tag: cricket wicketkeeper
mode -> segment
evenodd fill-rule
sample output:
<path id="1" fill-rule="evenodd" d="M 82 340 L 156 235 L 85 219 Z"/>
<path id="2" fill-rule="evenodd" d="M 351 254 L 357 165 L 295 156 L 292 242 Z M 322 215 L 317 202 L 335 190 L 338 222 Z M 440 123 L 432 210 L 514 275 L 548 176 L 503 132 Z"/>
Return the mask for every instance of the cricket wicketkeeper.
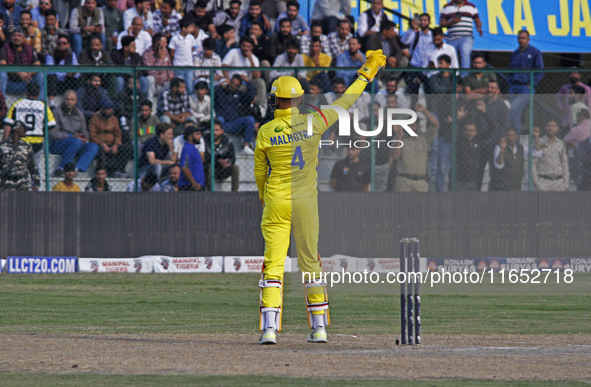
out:
<path id="1" fill-rule="evenodd" d="M 259 286 L 261 290 L 260 303 L 260 328 L 263 332 L 259 344 L 276 344 L 276 334 L 281 328 L 282 301 L 284 266 L 290 241 L 292 227 L 297 250 L 299 270 L 316 276 L 317 281 L 311 280 L 304 283 L 309 322 L 312 331 L 306 339 L 310 342 L 327 342 L 326 328 L 329 324 L 328 302 L 325 282 L 318 280 L 322 271 L 320 259 L 317 251 L 319 227 L 317 186 L 318 147 L 322 134 L 339 119 L 336 111 L 328 109 L 307 115 L 301 114 L 297 108 L 304 92 L 298 80 L 290 76 L 284 76 L 277 79 L 272 86 L 270 98 L 271 105 L 275 107 L 274 119 L 261 127 L 258 133 L 255 154 L 255 176 L 261 202 L 264 208 L 261 225 L 262 233 L 265 241 L 264 264 Z M 348 110 L 387 61 L 381 50 L 366 52 L 367 60 L 358 71 L 358 79 L 352 83 L 343 96 L 332 104 Z"/>

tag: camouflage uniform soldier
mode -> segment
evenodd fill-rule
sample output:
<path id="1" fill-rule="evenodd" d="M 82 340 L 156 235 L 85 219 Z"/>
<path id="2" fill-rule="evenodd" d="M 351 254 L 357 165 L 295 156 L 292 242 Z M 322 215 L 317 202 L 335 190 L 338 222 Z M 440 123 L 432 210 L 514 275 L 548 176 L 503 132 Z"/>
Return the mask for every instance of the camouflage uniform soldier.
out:
<path id="1" fill-rule="evenodd" d="M 11 131 L 10 137 L 0 142 L 0 190 L 37 190 L 40 184 L 40 176 L 33 158 L 33 150 L 31 144 L 20 139 L 25 135 L 27 128 L 22 122 L 17 121 Z"/>

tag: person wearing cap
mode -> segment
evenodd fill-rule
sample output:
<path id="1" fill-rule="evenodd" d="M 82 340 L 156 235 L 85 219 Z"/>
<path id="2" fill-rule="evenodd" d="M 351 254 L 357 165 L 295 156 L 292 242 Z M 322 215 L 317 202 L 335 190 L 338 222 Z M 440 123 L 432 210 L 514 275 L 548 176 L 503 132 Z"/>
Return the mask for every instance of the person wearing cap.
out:
<path id="1" fill-rule="evenodd" d="M 10 43 L 4 45 L 0 50 L 0 65 L 40 65 L 39 59 L 32 46 L 25 43 L 25 35 L 22 27 L 15 27 L 10 39 Z M 41 86 L 41 95 L 43 92 L 43 77 L 41 72 L 24 72 L 8 73 L 5 71 L 0 71 L 0 90 L 5 96 L 7 91 L 18 94 L 25 91 L 26 85 L 33 81 Z"/>
<path id="2" fill-rule="evenodd" d="M 312 330 L 306 341 L 317 343 L 327 342 L 326 328 L 329 324 L 328 303 L 325 283 L 318 280 L 322 272 L 318 251 L 318 238 L 319 228 L 317 191 L 317 171 L 319 142 L 324 132 L 339 119 L 338 113 L 333 109 L 320 110 L 322 118 L 318 118 L 318 113 L 301 114 L 296 106 L 300 104 L 304 91 L 296 78 L 284 75 L 274 82 L 271 89 L 271 106 L 276 108 L 273 120 L 261 126 L 258 133 L 255 151 L 255 178 L 263 211 L 261 229 L 265 241 L 264 262 L 260 289 L 260 328 L 262 332 L 259 344 L 276 344 L 277 332 L 281 330 L 282 298 L 282 286 L 285 260 L 290 242 L 290 235 L 292 230 L 296 244 L 299 268 L 304 276 L 308 276 L 304 284 L 309 323 Z M 333 103 L 336 108 L 347 110 L 352 107 L 367 85 L 386 64 L 386 59 L 381 50 L 367 52 L 367 59 L 357 73 L 358 77 L 338 100 Z M 312 125 L 308 124 L 310 118 Z"/>
<path id="3" fill-rule="evenodd" d="M 114 106 L 111 100 L 105 99 L 100 102 L 101 109 L 93 115 L 90 121 L 89 126 L 90 141 L 97 144 L 99 148 L 99 153 L 98 160 L 106 166 L 107 172 L 111 175 L 118 175 L 122 174 L 129 155 L 122 154 L 124 150 L 119 148 L 122 146 L 122 135 L 118 120 L 114 113 Z"/>
<path id="4" fill-rule="evenodd" d="M 195 126 L 192 125 L 185 128 L 183 134 L 185 142 L 182 149 L 181 155 L 179 159 L 179 164 L 182 172 L 178 183 L 178 189 L 181 191 L 202 191 L 205 185 L 205 178 L 203 170 L 202 158 L 196 146 L 201 140 L 201 130 Z"/>
<path id="5" fill-rule="evenodd" d="M 0 191 L 5 190 L 38 190 L 40 183 L 40 176 L 37 167 L 33 158 L 33 149 L 31 145 L 21 139 L 29 129 L 23 122 L 17 121 L 13 126 L 9 137 L 0 142 Z"/>
<path id="6" fill-rule="evenodd" d="M 63 167 L 64 175 L 64 180 L 59 182 L 53 187 L 52 191 L 69 192 L 80 192 L 81 190 L 79 186 L 73 181 L 76 175 L 76 169 L 74 163 L 68 163 Z"/>

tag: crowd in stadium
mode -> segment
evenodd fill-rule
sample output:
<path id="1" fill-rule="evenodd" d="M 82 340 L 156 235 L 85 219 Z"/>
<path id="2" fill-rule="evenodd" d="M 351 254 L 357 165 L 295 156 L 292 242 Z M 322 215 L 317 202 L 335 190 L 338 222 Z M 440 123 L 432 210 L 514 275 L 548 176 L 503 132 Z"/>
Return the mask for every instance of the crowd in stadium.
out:
<path id="1" fill-rule="evenodd" d="M 41 151 L 46 123 L 49 129 L 49 151 L 62 157 L 52 176 L 65 176 L 59 189 L 75 189 L 74 174 L 87 171 L 96 159 L 98 166 L 86 190 L 110 190 L 105 178 L 131 177 L 126 167 L 133 158 L 133 138 L 137 135 L 139 143 L 140 190 L 205 190 L 209 186 L 210 120 L 214 117 L 215 179 L 232 179 L 232 190 L 238 190 L 239 175 L 236 155 L 252 156 L 258 127 L 273 117 L 266 100 L 272 81 L 283 75 L 296 75 L 307 93 L 303 102 L 316 106 L 333 102 L 355 78 L 355 72 L 337 68 L 362 66 L 367 50 L 383 49 L 389 69 L 435 68 L 439 71 L 385 71 L 377 84 L 374 107 L 369 94 L 361 96 L 356 106 L 366 127 L 372 125 L 382 108 L 411 108 L 418 112 L 417 138 L 407 138 L 401 129 L 395 135 L 406 144 L 402 149 L 381 149 L 352 151 L 332 169 L 330 185 L 335 190 L 369 190 L 370 163 L 374 162 L 375 191 L 445 191 L 451 188 L 453 126 L 457 128 L 456 190 L 480 190 L 488 167 L 490 190 L 521 190 L 525 159 L 532 154 L 536 190 L 568 190 L 572 180 L 579 190 L 591 189 L 591 119 L 591 89 L 582 81 L 580 71 L 572 70 L 569 83 L 557 90 L 556 103 L 562 116 L 534 129 L 534 149 L 530 152 L 520 139 L 530 98 L 529 73 L 459 72 L 454 91 L 450 69 L 489 67 L 483 55 L 471 49 L 483 31 L 476 6 L 464 0 L 452 0 L 441 10 L 439 21 L 426 14 L 415 15 L 404 32 L 383 9 L 383 0 L 374 0 L 354 23 L 349 0 L 315 0 L 309 25 L 295 0 L 11 0 L 0 0 L 0 65 L 171 66 L 170 70 L 138 71 L 136 82 L 129 74 L 52 72 L 44 80 L 41 72 L 0 72 L 0 117 L 4 123 L 3 148 L 12 143 L 11 132 L 31 145 L 30 154 Z M 0 189 L 29 189 L 39 187 L 39 173 L 13 167 L 16 159 L 0 153 Z M 542 53 L 531 44 L 528 31 L 520 31 L 508 67 L 516 69 L 544 69 Z M 337 147 L 322 149 L 327 155 L 345 156 Z M 337 127 L 325 136 L 336 144 L 339 139 Z M 458 95 L 454 122 L 450 94 Z M 318 67 L 315 71 L 294 71 L 288 67 Z M 11 128 L 20 120 L 25 124 L 25 133 Z M 227 67 L 252 67 L 251 71 L 226 71 Z M 138 97 L 139 116 L 134 117 L 133 98 Z M 543 72 L 535 73 L 534 88 L 543 79 Z M 212 75 L 199 67 L 220 67 Z M 273 71 L 261 72 L 258 67 L 274 67 Z M 210 88 L 215 96 L 211 111 Z"/>

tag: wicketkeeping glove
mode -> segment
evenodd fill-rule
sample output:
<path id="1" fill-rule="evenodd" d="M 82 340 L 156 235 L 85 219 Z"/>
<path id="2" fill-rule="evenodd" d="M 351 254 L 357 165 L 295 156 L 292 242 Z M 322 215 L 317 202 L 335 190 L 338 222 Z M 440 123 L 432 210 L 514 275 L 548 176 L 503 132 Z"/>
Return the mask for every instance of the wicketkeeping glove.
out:
<path id="1" fill-rule="evenodd" d="M 369 49 L 366 53 L 366 60 L 362 67 L 357 71 L 358 75 L 363 77 L 369 82 L 373 81 L 373 79 L 379 70 L 380 69 L 385 67 L 386 61 L 386 57 L 381 49 L 374 51 Z"/>

